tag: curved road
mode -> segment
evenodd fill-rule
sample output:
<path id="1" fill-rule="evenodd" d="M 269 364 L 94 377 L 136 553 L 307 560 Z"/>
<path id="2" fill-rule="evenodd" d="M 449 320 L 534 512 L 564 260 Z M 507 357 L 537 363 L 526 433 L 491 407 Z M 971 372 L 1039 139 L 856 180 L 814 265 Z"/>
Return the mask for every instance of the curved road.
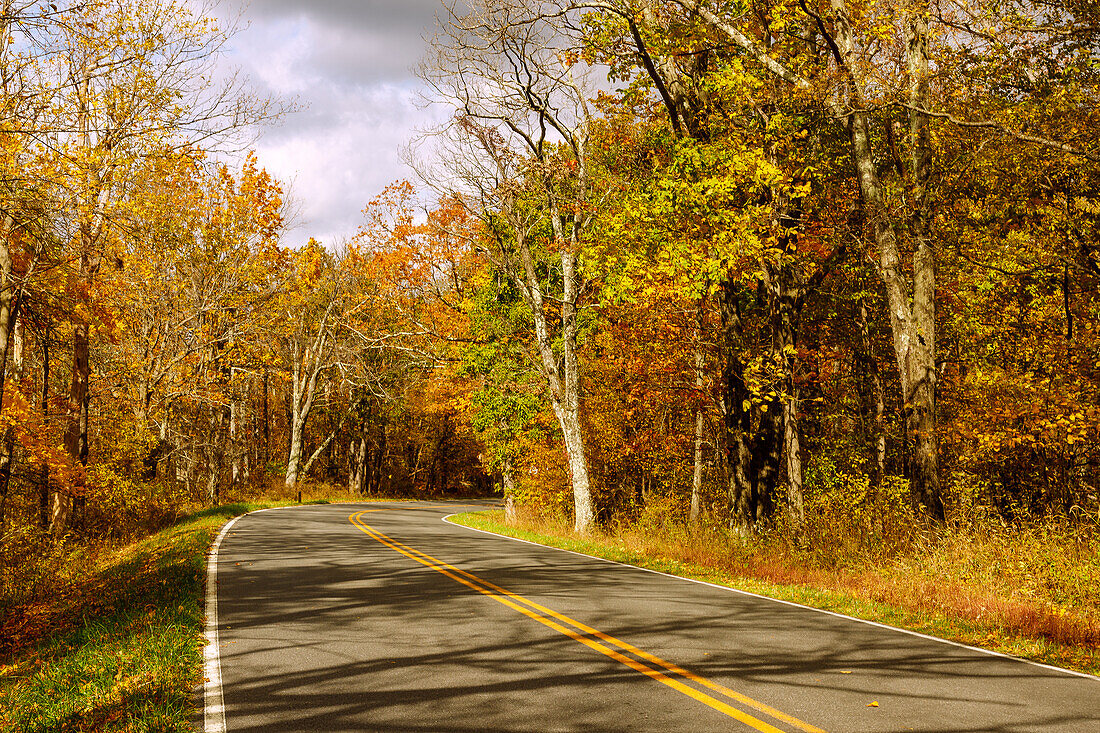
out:
<path id="1" fill-rule="evenodd" d="M 999 732 L 1100 731 L 1100 681 L 834 615 L 479 532 L 441 521 L 469 504 L 425 503 L 313 505 L 260 512 L 241 517 L 222 539 L 217 562 L 217 622 L 226 731 L 764 731 L 845 733 L 851 731 Z M 218 730 L 222 716 L 207 714 L 207 730 Z"/>

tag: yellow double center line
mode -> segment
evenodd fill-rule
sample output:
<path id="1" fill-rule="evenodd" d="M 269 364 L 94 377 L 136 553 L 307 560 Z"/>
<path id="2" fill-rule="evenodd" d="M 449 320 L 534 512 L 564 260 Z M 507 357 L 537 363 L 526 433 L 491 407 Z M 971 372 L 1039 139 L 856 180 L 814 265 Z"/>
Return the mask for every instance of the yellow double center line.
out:
<path id="1" fill-rule="evenodd" d="M 717 695 L 740 704 L 806 733 L 826 733 L 820 729 L 729 688 L 702 677 L 623 641 L 494 584 L 473 574 L 449 564 L 391 538 L 368 525 L 361 519 L 364 514 L 385 509 L 373 509 L 354 513 L 348 518 L 356 527 L 382 544 L 578 642 L 757 730 L 767 733 L 784 733 L 781 729 L 734 706 L 714 695 L 686 684 L 683 680 L 689 681 Z"/>

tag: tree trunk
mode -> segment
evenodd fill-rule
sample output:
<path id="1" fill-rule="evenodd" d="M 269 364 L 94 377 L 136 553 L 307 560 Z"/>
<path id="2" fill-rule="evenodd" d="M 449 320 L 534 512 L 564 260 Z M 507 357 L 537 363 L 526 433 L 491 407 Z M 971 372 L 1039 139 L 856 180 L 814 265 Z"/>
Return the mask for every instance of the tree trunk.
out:
<path id="1" fill-rule="evenodd" d="M 89 455 L 90 401 L 90 324 L 82 318 L 74 325 L 72 378 L 70 392 L 70 403 L 76 411 L 70 423 L 65 441 L 66 447 L 73 459 L 83 467 L 87 467 Z M 81 280 L 89 286 L 93 284 L 102 260 L 96 249 L 102 232 L 103 214 L 94 208 L 105 185 L 96 171 L 89 169 L 84 172 L 85 188 L 81 193 L 84 206 L 89 208 L 79 212 L 79 273 Z M 92 70 L 84 67 L 80 84 L 80 106 L 78 117 L 81 144 L 86 152 L 93 151 L 92 136 L 93 123 L 91 119 L 89 92 Z M 82 521 L 85 506 L 84 485 L 75 486 L 72 502 L 77 523 Z M 54 512 L 55 521 L 68 520 L 69 511 Z M 54 528 L 55 535 L 63 534 L 65 527 L 61 525 Z"/>
<path id="2" fill-rule="evenodd" d="M 3 359 L 0 370 L 0 405 L 4 394 L 6 365 L 12 328 L 14 324 L 14 314 L 17 309 L 17 287 L 13 279 L 13 258 L 8 244 L 16 223 L 10 214 L 4 213 L 0 222 L 0 291 L 0 355 Z"/>
<path id="3" fill-rule="evenodd" d="M 262 465 L 266 466 L 271 457 L 270 444 L 270 416 L 269 397 L 270 391 L 268 370 L 265 368 L 263 374 L 262 387 L 263 391 L 262 400 Z"/>
<path id="4" fill-rule="evenodd" d="M 561 428 L 569 465 L 575 512 L 574 530 L 581 535 L 591 532 L 595 523 L 595 515 L 584 448 L 579 411 L 580 407 L 580 378 L 576 355 L 576 300 L 578 296 L 579 278 L 576 253 L 564 246 L 560 252 L 563 278 L 563 294 L 561 312 L 561 362 L 560 366 L 549 330 L 541 291 L 532 254 L 525 240 L 521 236 L 519 246 L 525 277 L 518 282 L 533 318 L 542 374 L 548 385 L 553 409 Z M 557 239 L 561 239 L 559 222 L 554 225 Z M 557 215 L 555 207 L 550 218 L 555 219 Z"/>
<path id="5" fill-rule="evenodd" d="M 872 485 L 879 487 L 885 474 L 886 446 L 885 417 L 885 403 L 883 387 L 878 363 L 873 354 L 866 303 L 861 297 L 858 304 L 861 339 L 861 349 L 857 358 L 860 364 L 861 416 L 870 423 L 864 432 L 872 452 L 872 464 L 874 468 L 872 476 Z"/>
<path id="6" fill-rule="evenodd" d="M 784 405 L 784 450 L 787 479 L 787 500 L 789 517 L 795 525 L 802 525 L 805 519 L 803 489 L 803 472 L 798 419 L 798 392 L 792 387 L 792 393 Z"/>
<path id="7" fill-rule="evenodd" d="M 336 435 L 336 431 L 332 431 L 317 449 L 312 453 L 303 466 L 301 472 L 301 476 L 307 476 L 310 469 L 315 461 L 330 444 Z"/>
<path id="8" fill-rule="evenodd" d="M 765 403 L 759 417 L 759 427 L 752 443 L 751 469 L 752 503 L 752 528 L 759 528 L 771 515 L 774 492 L 779 483 L 780 469 L 782 464 L 784 429 L 783 423 L 784 413 L 784 400 L 778 396 Z"/>
<path id="9" fill-rule="evenodd" d="M 910 394 L 906 399 L 910 431 L 916 449 L 912 455 L 911 481 L 915 497 L 934 519 L 943 520 L 945 513 L 939 475 L 936 405 L 936 377 L 935 257 L 930 235 L 928 189 L 931 172 L 930 134 L 927 115 L 922 112 L 929 105 L 928 2 L 924 0 L 911 10 L 906 24 L 907 68 L 909 76 L 910 156 L 910 181 L 911 215 L 909 225 L 915 248 L 913 259 L 913 328 L 916 344 L 910 344 Z"/>
<path id="10" fill-rule="evenodd" d="M 299 477 L 299 467 L 301 459 L 303 434 L 303 421 L 299 412 L 295 411 L 291 413 L 292 421 L 287 465 L 284 484 L 286 488 L 295 488 Z"/>
<path id="11" fill-rule="evenodd" d="M 505 457 L 501 469 L 502 486 L 504 495 L 504 507 L 506 523 L 513 524 L 517 521 L 518 517 L 515 500 L 515 487 L 511 459 Z"/>
<path id="12" fill-rule="evenodd" d="M 694 435 L 693 480 L 690 506 L 689 523 L 694 525 L 698 522 L 701 511 L 701 495 L 704 465 L 703 460 L 704 419 L 705 357 L 702 340 L 705 316 L 706 295 L 698 300 L 696 315 L 696 325 L 693 342 L 696 398 L 696 404 L 694 412 Z"/>
<path id="13" fill-rule="evenodd" d="M 220 467 L 214 451 L 212 450 L 208 457 L 208 477 L 206 491 L 207 504 L 210 506 L 216 506 L 219 499 L 219 489 Z"/>
<path id="14" fill-rule="evenodd" d="M 4 328 L 5 333 L 0 336 L 3 345 L 0 348 L 0 371 L 6 370 L 8 350 L 12 351 L 13 375 L 18 383 L 23 378 L 24 326 L 18 319 L 18 299 L 8 310 L 9 320 L 3 326 L 10 326 L 14 321 L 14 328 Z M 4 526 L 7 501 L 15 454 L 15 425 L 10 425 L 3 431 L 3 447 L 0 456 L 0 532 Z M 0 305 L 0 318 L 4 317 L 4 307 Z M 0 387 L 0 403 L 3 398 L 3 391 Z M 13 339 L 8 337 L 8 333 L 14 333 Z"/>
<path id="15" fill-rule="evenodd" d="M 776 471 L 782 468 L 785 475 L 785 490 L 788 514 L 797 525 L 803 520 L 803 498 L 801 446 L 798 433 L 798 393 L 794 378 L 796 348 L 802 304 L 808 286 L 798 275 L 787 251 L 795 242 L 794 221 L 789 215 L 790 206 L 783 206 L 780 227 L 784 230 L 780 237 L 784 250 L 779 266 L 767 267 L 772 345 L 771 356 L 776 366 L 781 372 L 781 404 L 769 406 L 766 413 L 769 437 L 772 433 L 779 444 L 776 459 Z M 765 483 L 760 490 L 767 491 L 774 485 Z M 824 267 L 818 274 L 828 271 Z"/>
<path id="16" fill-rule="evenodd" d="M 289 413 L 291 430 L 285 481 L 285 488 L 293 489 L 298 480 L 305 426 L 311 411 L 319 376 L 324 369 L 328 353 L 331 325 L 329 320 L 336 304 L 334 299 L 329 304 L 324 314 L 319 320 L 316 331 L 304 344 L 301 334 L 294 338 L 291 347 L 293 364 L 292 369 L 292 388 Z"/>
<path id="17" fill-rule="evenodd" d="M 40 400 L 40 410 L 43 425 L 48 424 L 49 412 L 49 376 L 50 372 L 49 341 L 50 327 L 47 323 L 43 328 L 41 340 L 42 360 L 42 388 Z M 46 460 L 41 462 L 38 475 L 38 508 L 39 526 L 44 530 L 49 529 L 50 515 L 50 483 L 49 464 Z"/>
<path id="18" fill-rule="evenodd" d="M 847 121 L 851 153 L 867 217 L 872 224 L 879 253 L 878 270 L 886 291 L 895 355 L 899 368 L 909 456 L 912 497 L 935 519 L 943 519 L 944 511 L 939 476 L 935 405 L 935 365 L 934 254 L 927 231 L 927 182 L 930 166 L 928 143 L 927 116 L 916 111 L 910 111 L 910 185 L 911 209 L 910 228 L 914 242 L 912 294 L 902 269 L 903 263 L 894 229 L 888 214 L 874 158 L 866 113 L 860 110 L 848 112 Z M 920 109 L 925 107 L 928 91 L 927 24 L 926 7 L 907 17 L 907 62 L 910 78 L 910 104 Z M 853 106 L 859 107 L 863 92 L 859 72 L 861 61 L 856 54 L 846 0 L 830 0 L 834 17 L 835 42 L 841 59 L 855 79 Z"/>
<path id="19" fill-rule="evenodd" d="M 305 394 L 306 384 L 302 378 L 305 369 L 303 349 L 296 340 L 291 347 L 293 361 L 292 368 L 292 387 L 288 412 L 290 430 L 287 463 L 284 484 L 286 488 L 293 489 L 297 483 L 301 458 L 304 424 L 309 412 L 309 401 Z"/>
<path id="20" fill-rule="evenodd" d="M 704 466 L 704 412 L 702 406 L 697 406 L 695 410 L 694 423 L 694 445 L 692 490 L 690 504 L 689 523 L 693 525 L 698 523 L 701 512 L 701 500 Z"/>
<path id="21" fill-rule="evenodd" d="M 744 366 L 740 359 L 742 324 L 736 284 L 727 279 L 721 283 L 720 302 L 722 368 L 723 444 L 731 511 L 730 528 L 745 536 L 755 529 L 758 506 L 754 483 L 751 479 L 752 460 L 751 431 L 751 409 L 750 394 L 744 378 Z"/>
<path id="22" fill-rule="evenodd" d="M 88 440 L 90 361 L 89 324 L 81 322 L 74 327 L 73 342 L 73 363 L 70 393 L 70 403 L 75 407 L 76 413 L 70 423 L 66 438 L 66 446 L 74 461 L 86 466 L 89 454 Z"/>
<path id="23" fill-rule="evenodd" d="M 230 481 L 231 485 L 236 485 L 240 479 L 241 463 L 240 458 L 240 454 L 237 449 L 238 414 L 238 408 L 236 398 L 231 396 L 230 398 L 229 413 L 229 425 L 228 446 L 230 454 Z"/>
<path id="24" fill-rule="evenodd" d="M 564 287 L 562 310 L 562 350 L 563 376 L 560 402 L 555 408 L 562 430 L 569 459 L 575 507 L 575 532 L 588 533 L 594 528 L 595 518 L 580 420 L 580 378 L 576 352 L 576 320 L 575 305 L 578 294 L 579 276 L 577 270 L 577 255 L 571 251 L 563 251 L 561 256 Z"/>
<path id="25" fill-rule="evenodd" d="M 357 441 L 353 441 L 351 455 L 351 469 L 349 473 L 349 492 L 359 495 L 365 494 L 368 476 L 367 451 L 367 438 L 363 437 Z"/>
<path id="26" fill-rule="evenodd" d="M 90 364 L 89 359 L 89 326 L 85 321 L 74 324 L 73 343 L 73 358 L 69 400 L 76 412 L 70 416 L 64 442 L 67 451 L 75 463 L 86 466 L 88 458 L 88 425 Z M 79 512 L 83 507 L 83 486 L 73 486 L 73 495 L 62 489 L 55 492 L 51 506 L 50 532 L 57 539 L 65 533 L 74 508 Z"/>
<path id="27" fill-rule="evenodd" d="M 215 506 L 221 501 L 221 478 L 225 462 L 225 437 L 227 424 L 230 419 L 230 408 L 226 406 L 217 406 L 212 409 L 210 424 L 210 430 L 207 451 L 207 461 L 208 477 L 206 491 L 208 505 Z"/>

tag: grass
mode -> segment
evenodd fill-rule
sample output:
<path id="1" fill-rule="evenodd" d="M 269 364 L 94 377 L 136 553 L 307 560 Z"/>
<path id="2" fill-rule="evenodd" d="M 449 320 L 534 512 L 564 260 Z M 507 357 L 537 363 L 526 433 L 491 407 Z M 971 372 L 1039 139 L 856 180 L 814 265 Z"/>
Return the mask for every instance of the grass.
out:
<path id="1" fill-rule="evenodd" d="M 60 733 L 72 731 L 188 731 L 194 712 L 193 692 L 202 680 L 203 579 L 205 572 L 205 552 L 227 518 L 252 510 L 256 505 L 235 504 L 197 513 L 167 529 L 103 557 L 87 576 L 64 587 L 59 596 L 23 606 L 6 615 L 7 644 L 0 673 L 0 726 L 3 730 Z"/>
<path id="2" fill-rule="evenodd" d="M 196 710 L 194 692 L 202 684 L 205 554 L 222 525 L 234 515 L 287 502 L 234 503 L 194 513 L 167 528 L 124 547 L 79 546 L 68 555 L 69 564 L 80 571 L 58 574 L 48 594 L 39 591 L 4 611 L 0 652 L 0 730 L 30 733 L 62 733 L 92 731 L 191 731 Z"/>
<path id="3" fill-rule="evenodd" d="M 42 544 L 37 556 L 26 556 L 20 566 L 5 568 L 0 604 L 0 730 L 23 733 L 144 732 L 192 731 L 197 712 L 196 693 L 202 681 L 206 553 L 221 527 L 231 518 L 257 509 L 298 504 L 295 496 L 275 495 L 243 500 L 190 514 L 164 529 L 122 546 L 105 540 L 72 545 Z M 301 504 L 324 504 L 336 501 L 364 501 L 328 486 L 306 485 Z M 367 501 L 390 501 L 380 496 Z"/>
<path id="4" fill-rule="evenodd" d="M 661 530 L 642 532 L 629 529 L 583 538 L 573 535 L 569 525 L 546 519 L 527 519 L 508 526 L 501 511 L 460 514 L 453 518 L 457 523 L 542 544 L 781 599 L 1087 673 L 1100 674 L 1100 616 L 1095 612 L 1100 578 L 1094 568 L 1099 553 L 1095 545 L 1076 567 L 1058 570 L 1069 577 L 1054 584 L 1055 573 L 1041 574 L 1028 563 L 1048 562 L 1061 551 L 1080 552 L 1062 537 L 1024 555 L 1022 538 L 980 538 L 949 532 L 929 543 L 924 551 L 872 562 L 866 558 L 847 566 L 822 567 L 810 553 L 758 542 L 750 544 L 720 531 Z M 1091 584 L 1081 582 L 1081 576 L 1094 578 Z"/>

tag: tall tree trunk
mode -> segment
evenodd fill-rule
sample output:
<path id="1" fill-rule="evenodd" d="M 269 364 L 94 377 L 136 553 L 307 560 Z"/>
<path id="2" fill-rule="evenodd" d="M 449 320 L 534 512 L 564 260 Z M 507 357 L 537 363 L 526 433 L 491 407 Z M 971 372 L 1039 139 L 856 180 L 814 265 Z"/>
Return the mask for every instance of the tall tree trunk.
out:
<path id="1" fill-rule="evenodd" d="M 798 418 L 798 396 L 796 388 L 792 387 L 792 393 L 784 404 L 784 450 L 787 481 L 787 500 L 789 516 L 796 525 L 800 525 L 805 521 L 803 487 L 803 471 Z"/>
<path id="2" fill-rule="evenodd" d="M 318 379 L 325 366 L 329 348 L 331 327 L 330 318 L 337 302 L 333 299 L 318 323 L 316 333 L 311 334 L 307 342 L 301 334 L 294 338 L 291 346 L 292 358 L 292 388 L 288 413 L 290 420 L 290 436 L 287 466 L 284 483 L 286 488 L 293 489 L 299 478 L 304 430 L 310 414 L 316 392 Z"/>
<path id="3" fill-rule="evenodd" d="M 206 497 L 207 505 L 212 506 L 217 506 L 219 499 L 220 476 L 221 468 L 217 453 L 214 449 L 211 448 L 208 457 L 208 476 L 206 490 Z"/>
<path id="4" fill-rule="evenodd" d="M 936 403 L 936 373 L 935 258 L 931 240 L 928 184 L 931 176 L 931 153 L 928 115 L 923 112 L 929 106 L 928 0 L 923 0 L 910 9 L 906 24 L 907 70 L 909 75 L 910 157 L 910 231 L 914 241 L 913 272 L 913 321 L 916 344 L 910 346 L 910 394 L 906 399 L 909 427 L 916 449 L 912 457 L 911 479 L 915 496 L 933 518 L 942 520 L 945 515 L 939 472 Z"/>
<path id="5" fill-rule="evenodd" d="M 230 454 L 230 481 L 231 485 L 236 485 L 240 478 L 241 464 L 239 451 L 237 450 L 238 412 L 238 406 L 235 397 L 230 396 L 229 414 L 229 425 L 228 446 Z"/>
<path id="6" fill-rule="evenodd" d="M 532 314 L 541 370 L 549 388 L 552 406 L 562 432 L 569 465 L 575 512 L 574 531 L 583 534 L 590 532 L 595 526 L 595 515 L 584 448 L 580 417 L 580 378 L 576 354 L 576 304 L 580 281 L 576 253 L 566 246 L 561 248 L 561 262 L 563 278 L 563 294 L 561 310 L 561 348 L 562 356 L 560 366 L 549 329 L 544 304 L 544 300 L 533 257 L 525 239 L 520 236 L 519 249 L 525 276 L 516 283 L 520 286 L 529 310 Z M 554 224 L 555 235 L 560 245 L 560 221 Z M 556 207 L 552 207 L 551 220 L 558 219 Z"/>
<path id="7" fill-rule="evenodd" d="M 798 393 L 794 378 L 796 348 L 803 298 L 810 289 L 796 271 L 795 263 L 789 259 L 790 255 L 784 251 L 778 266 L 766 266 L 771 328 L 771 357 L 781 376 L 781 388 L 776 392 L 783 392 L 779 404 L 769 405 L 762 420 L 770 442 L 772 434 L 779 445 L 775 460 L 777 469 L 783 468 L 787 509 L 791 519 L 798 523 L 803 520 L 802 471 L 801 445 L 798 434 Z M 783 231 L 780 240 L 785 251 L 795 243 L 794 222 L 785 211 L 781 216 Z M 821 278 L 828 269 L 824 266 L 816 275 Z M 773 484 L 765 483 L 761 490 L 768 490 Z"/>
<path id="8" fill-rule="evenodd" d="M 49 376 L 50 372 L 49 341 L 50 327 L 47 323 L 43 328 L 41 340 L 42 360 L 42 389 L 40 399 L 40 411 L 43 426 L 48 424 L 49 412 Z M 38 473 L 38 508 L 39 526 L 44 530 L 48 529 L 50 520 L 50 480 L 49 465 L 48 461 L 42 461 Z"/>
<path id="9" fill-rule="evenodd" d="M 561 397 L 555 408 L 562 428 L 570 465 L 575 509 L 575 532 L 588 533 L 594 526 L 595 518 L 580 420 L 580 377 L 576 353 L 576 332 L 577 328 L 575 307 L 579 277 L 577 273 L 577 258 L 574 252 L 562 252 L 562 268 L 565 285 L 562 309 L 562 330 L 563 374 Z"/>
<path id="10" fill-rule="evenodd" d="M 307 476 L 310 469 L 316 460 L 332 442 L 336 435 L 337 431 L 335 430 L 329 433 L 329 434 L 318 448 L 312 453 L 303 466 L 301 470 L 301 476 Z"/>
<path id="11" fill-rule="evenodd" d="M 228 405 L 212 407 L 210 422 L 210 429 L 207 450 L 207 466 L 208 474 L 206 492 L 207 503 L 213 507 L 221 501 L 222 474 L 225 466 L 226 449 L 225 451 L 227 430 L 230 419 L 230 409 Z"/>
<path id="12" fill-rule="evenodd" d="M 303 420 L 300 414 L 296 411 L 291 413 L 292 420 L 289 449 L 284 484 L 287 488 L 294 488 L 298 481 L 300 464 L 302 452 L 303 430 Z"/>
<path id="13" fill-rule="evenodd" d="M 90 373 L 90 346 L 89 339 L 90 329 L 88 324 L 81 322 L 74 327 L 73 342 L 73 364 L 70 391 L 70 402 L 76 411 L 74 418 L 70 423 L 67 435 L 66 446 L 73 459 L 83 465 L 87 465 L 89 453 L 88 438 L 90 395 L 89 391 Z"/>
<path id="14" fill-rule="evenodd" d="M 390 488 L 388 480 L 389 475 L 384 473 L 389 448 L 388 437 L 387 424 L 383 421 L 380 426 L 379 440 L 377 448 L 375 452 L 373 464 L 374 486 L 379 493 Z M 383 479 L 385 474 L 387 480 Z"/>
<path id="15" fill-rule="evenodd" d="M 358 495 L 364 494 L 367 485 L 368 473 L 368 466 L 367 439 L 365 436 L 352 443 L 351 468 L 349 472 L 349 492 Z"/>
<path id="16" fill-rule="evenodd" d="M 0 370 L 0 404 L 2 404 L 5 384 L 7 356 L 9 352 L 11 335 L 17 309 L 17 293 L 18 287 L 14 281 L 13 272 L 13 257 L 8 243 L 15 230 L 15 222 L 12 216 L 5 212 L 0 217 L 0 356 L 3 360 Z"/>
<path id="17" fill-rule="evenodd" d="M 89 453 L 88 442 L 90 361 L 89 356 L 89 324 L 81 321 L 74 324 L 73 343 L 73 357 L 69 401 L 73 411 L 66 432 L 64 442 L 67 451 L 75 463 L 86 467 Z M 72 486 L 72 493 L 60 488 L 55 492 L 51 508 L 51 533 L 56 539 L 64 534 L 75 508 L 78 521 L 84 506 L 83 486 Z"/>
<path id="18" fill-rule="evenodd" d="M 771 516 L 772 498 L 775 488 L 779 485 L 780 471 L 782 463 L 784 430 L 783 424 L 784 408 L 784 400 L 778 397 L 764 403 L 759 416 L 759 427 L 752 442 L 751 473 L 750 480 L 752 488 L 752 528 L 758 528 Z"/>
<path id="19" fill-rule="evenodd" d="M 910 480 L 913 497 L 934 518 L 943 519 L 944 511 L 939 476 L 935 405 L 936 370 L 935 365 L 934 255 L 927 229 L 927 184 L 930 162 L 928 143 L 927 115 L 916 111 L 926 107 L 928 90 L 927 19 L 925 6 L 907 17 L 907 63 L 910 80 L 910 125 L 910 193 L 913 215 L 909 221 L 914 242 L 912 293 L 905 277 L 896 234 L 887 211 L 873 153 L 867 113 L 858 109 L 847 114 L 850 149 L 865 209 L 871 223 L 879 253 L 878 269 L 886 291 L 895 355 L 899 369 L 908 445 L 910 449 Z M 853 106 L 859 108 L 864 89 L 846 0 L 829 0 L 833 11 L 835 41 L 841 62 L 846 66 L 852 79 Z"/>
<path id="20" fill-rule="evenodd" d="M 65 447 L 75 462 L 86 468 L 89 455 L 90 391 L 90 323 L 81 317 L 74 325 L 72 374 L 70 392 L 70 404 L 74 411 L 65 438 Z M 80 253 L 79 258 L 79 277 L 87 285 L 93 284 L 102 259 L 96 249 L 102 233 L 103 213 L 97 207 L 105 184 L 94 169 L 88 168 L 84 173 L 81 207 L 78 216 Z M 79 85 L 78 123 L 80 142 L 86 153 L 93 151 L 92 135 L 94 124 L 91 118 L 90 99 L 91 68 L 84 67 Z M 56 537 L 63 534 L 70 516 L 67 497 L 60 497 L 60 502 L 56 499 L 50 528 Z M 84 486 L 75 486 L 71 501 L 77 522 L 81 521 L 85 505 Z"/>
<path id="21" fill-rule="evenodd" d="M 262 457 L 262 465 L 266 465 L 270 460 L 271 456 L 270 445 L 270 415 L 269 398 L 270 390 L 268 369 L 265 367 L 263 374 L 262 387 L 263 391 L 262 400 L 262 434 L 263 438 L 262 445 L 263 450 Z"/>
<path id="22" fill-rule="evenodd" d="M 301 458 L 304 424 L 309 412 L 309 406 L 304 392 L 306 387 L 302 377 L 305 368 L 303 351 L 301 345 L 296 340 L 292 347 L 293 360 L 292 369 L 292 387 L 288 412 L 290 433 L 289 437 L 288 456 L 284 482 L 286 488 L 293 489 L 297 483 Z"/>
<path id="23" fill-rule="evenodd" d="M 861 416 L 870 423 L 865 431 L 872 454 L 872 463 L 874 467 L 872 482 L 875 487 L 880 486 L 885 473 L 886 447 L 885 414 L 885 403 L 884 392 L 879 368 L 873 352 L 866 301 L 860 297 L 858 304 L 858 321 L 860 325 L 861 341 L 861 348 L 857 358 L 860 363 Z"/>
<path id="24" fill-rule="evenodd" d="M 18 319 L 18 298 L 8 312 L 9 321 L 4 324 L 6 333 L 0 336 L 3 344 L 0 348 L 0 371 L 5 371 L 8 358 L 8 350 L 12 352 L 13 375 L 18 383 L 23 378 L 24 326 Z M 15 454 L 15 425 L 9 425 L 3 432 L 3 444 L 0 456 L 0 532 L 4 526 L 7 502 Z M 0 318 L 4 317 L 4 307 L 0 305 Z M 3 398 L 3 388 L 0 386 L 0 404 Z M 7 333 L 13 333 L 13 337 L 8 338 Z"/>
<path id="25" fill-rule="evenodd" d="M 722 368 L 723 444 L 731 511 L 730 527 L 745 536 L 754 530 L 758 513 L 758 501 L 754 491 L 755 485 L 751 478 L 752 462 L 751 429 L 751 399 L 744 375 L 744 365 L 740 358 L 742 335 L 742 324 L 736 283 L 726 278 L 720 285 L 720 307 Z"/>
<path id="26" fill-rule="evenodd" d="M 6 200 L 1 203 L 0 220 L 0 409 L 2 409 L 9 344 L 18 306 L 18 287 L 14 279 L 14 261 L 10 246 L 16 227 L 14 202 Z M 10 57 L 13 46 L 12 24 L 19 22 L 13 10 L 13 0 L 0 0 L 0 85 L 3 96 L 4 110 L 3 118 L 0 122 L 5 129 L 15 126 L 17 111 L 8 109 L 8 103 L 18 97 L 14 92 L 19 77 Z M 2 497 L 6 498 L 7 488 L 5 484 Z"/>
<path id="27" fill-rule="evenodd" d="M 696 398 L 694 414 L 694 438 L 693 477 L 689 521 L 693 525 L 698 522 L 701 511 L 701 499 L 704 463 L 703 453 L 704 443 L 704 415 L 705 405 L 703 397 L 705 385 L 705 353 L 703 347 L 703 332 L 705 317 L 706 295 L 698 300 L 696 311 L 696 325 L 693 337 L 693 346 Z"/>

